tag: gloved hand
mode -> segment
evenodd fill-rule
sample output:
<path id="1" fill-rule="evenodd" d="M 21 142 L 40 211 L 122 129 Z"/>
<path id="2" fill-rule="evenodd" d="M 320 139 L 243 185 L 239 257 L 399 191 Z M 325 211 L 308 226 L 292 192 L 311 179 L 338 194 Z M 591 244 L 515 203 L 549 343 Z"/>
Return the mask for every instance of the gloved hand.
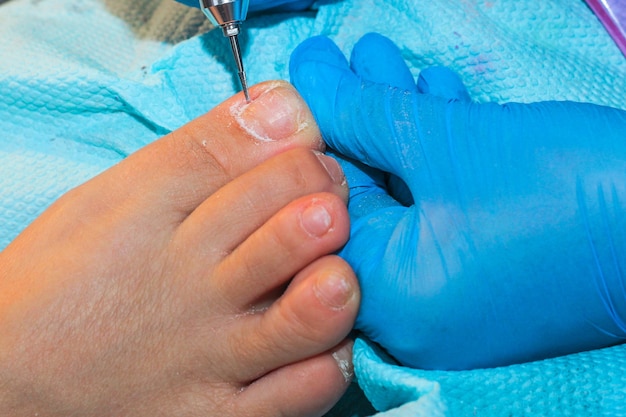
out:
<path id="1" fill-rule="evenodd" d="M 376 169 L 344 166 L 350 186 L 351 238 L 340 254 L 354 267 L 362 287 L 362 304 L 356 326 L 404 365 L 428 369 L 465 369 L 497 366 L 551 357 L 612 345 L 626 339 L 626 111 L 575 102 L 545 102 L 530 104 L 473 103 L 457 76 L 443 68 L 423 72 L 416 85 L 397 48 L 388 39 L 370 33 L 353 48 L 350 66 L 333 42 L 320 36 L 306 41 L 293 52 L 290 68 L 291 79 L 312 109 L 328 144 L 340 153 Z M 404 205 L 394 198 L 397 181 L 386 182 L 380 171 L 390 173 L 404 182 L 411 196 Z"/>
<path id="2" fill-rule="evenodd" d="M 249 5 L 249 12 L 251 13 L 263 11 L 280 11 L 285 12 L 305 10 L 311 6 L 315 0 L 250 0 Z M 195 7 L 199 7 L 199 0 L 176 0 L 179 2 L 188 6 Z"/>

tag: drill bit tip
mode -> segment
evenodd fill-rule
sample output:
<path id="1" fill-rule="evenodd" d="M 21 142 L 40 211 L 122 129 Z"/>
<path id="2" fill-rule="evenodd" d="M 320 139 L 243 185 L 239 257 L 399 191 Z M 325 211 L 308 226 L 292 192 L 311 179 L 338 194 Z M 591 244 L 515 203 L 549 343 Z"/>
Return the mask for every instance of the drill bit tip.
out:
<path id="1" fill-rule="evenodd" d="M 242 88 L 245 97 L 247 102 L 250 102 L 250 100 L 247 83 L 245 71 L 243 66 L 243 62 L 240 49 L 237 35 L 229 36 L 229 37 L 234 58 L 238 69 L 238 73 Z"/>
<path id="2" fill-rule="evenodd" d="M 242 88 L 246 101 L 246 102 L 250 102 L 251 101 L 250 99 L 247 82 L 245 72 L 239 72 L 239 76 Z"/>

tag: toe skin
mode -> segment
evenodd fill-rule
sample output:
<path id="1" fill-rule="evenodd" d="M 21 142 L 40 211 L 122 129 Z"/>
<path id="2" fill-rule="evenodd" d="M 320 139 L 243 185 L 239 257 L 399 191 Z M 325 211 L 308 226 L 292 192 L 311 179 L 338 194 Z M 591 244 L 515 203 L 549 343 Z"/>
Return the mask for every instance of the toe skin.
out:
<path id="1" fill-rule="evenodd" d="M 243 317 L 229 332 L 229 343 L 239 361 L 233 368 L 232 380 L 247 381 L 254 380 L 274 370 L 318 355 L 331 349 L 345 339 L 351 330 L 358 310 L 360 295 L 357 281 L 351 268 L 338 256 L 330 255 L 316 261 L 297 274 L 282 296 L 265 311 Z"/>
<path id="2" fill-rule="evenodd" d="M 332 350 L 296 363 L 277 369 L 254 382 L 243 391 L 237 404 L 238 415 L 248 415 L 265 416 L 322 417 L 336 404 L 347 389 L 351 381 L 352 371 L 352 341 L 346 339 Z M 344 362 L 340 366 L 337 361 L 338 355 L 345 359 L 340 359 Z"/>

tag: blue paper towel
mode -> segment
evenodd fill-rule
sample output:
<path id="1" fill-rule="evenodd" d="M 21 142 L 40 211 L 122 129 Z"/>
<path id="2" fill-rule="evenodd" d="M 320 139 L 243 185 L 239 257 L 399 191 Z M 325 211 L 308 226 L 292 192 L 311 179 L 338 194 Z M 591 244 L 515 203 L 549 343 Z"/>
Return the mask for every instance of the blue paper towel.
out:
<path id="1" fill-rule="evenodd" d="M 173 46 L 137 37 L 98 0 L 14 0 L 0 7 L 0 249 L 6 245 L 59 195 L 112 165 L 135 150 L 206 111 L 237 91 L 238 83 L 228 45 L 218 30 Z M 414 74 L 431 65 L 446 65 L 460 73 L 473 98 L 480 101 L 534 101 L 548 99 L 570 99 L 626 108 L 626 61 L 583 1 L 557 0 L 538 2 L 530 0 L 442 0 L 435 2 L 408 0 L 320 0 L 316 12 L 271 15 L 247 20 L 241 41 L 250 83 L 288 76 L 288 58 L 294 47 L 308 36 L 322 34 L 330 36 L 347 54 L 363 33 L 377 30 L 398 43 Z M 395 366 L 369 342 L 360 339 L 355 346 L 356 375 L 367 397 L 385 416 L 626 415 L 626 350 L 623 346 L 506 368 L 460 372 L 419 371 Z M 365 401 L 352 391 L 330 415 L 366 416 L 368 407 L 353 403 Z"/>
<path id="2" fill-rule="evenodd" d="M 380 417 L 400 417 L 479 416 L 483 417 L 516 416 L 570 416 L 574 417 L 591 416 L 626 416 L 626 348 L 620 346 L 536 362 L 497 368 L 466 371 L 427 371 L 410 369 L 398 366 L 374 345 L 360 338 L 355 345 L 355 365 L 361 386 L 376 408 L 387 412 L 379 413 Z"/>

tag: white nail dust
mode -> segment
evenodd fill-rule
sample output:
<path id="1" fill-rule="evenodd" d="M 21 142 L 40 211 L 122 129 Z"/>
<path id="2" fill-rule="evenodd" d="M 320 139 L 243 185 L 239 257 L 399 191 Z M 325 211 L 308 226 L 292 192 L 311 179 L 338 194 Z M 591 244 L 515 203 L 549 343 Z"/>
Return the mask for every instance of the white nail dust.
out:
<path id="1" fill-rule="evenodd" d="M 335 360 L 344 378 L 345 382 L 350 382 L 354 376 L 353 372 L 352 367 L 349 360 L 344 359 L 340 358 L 340 354 L 337 352 L 332 352 L 332 356 Z"/>

